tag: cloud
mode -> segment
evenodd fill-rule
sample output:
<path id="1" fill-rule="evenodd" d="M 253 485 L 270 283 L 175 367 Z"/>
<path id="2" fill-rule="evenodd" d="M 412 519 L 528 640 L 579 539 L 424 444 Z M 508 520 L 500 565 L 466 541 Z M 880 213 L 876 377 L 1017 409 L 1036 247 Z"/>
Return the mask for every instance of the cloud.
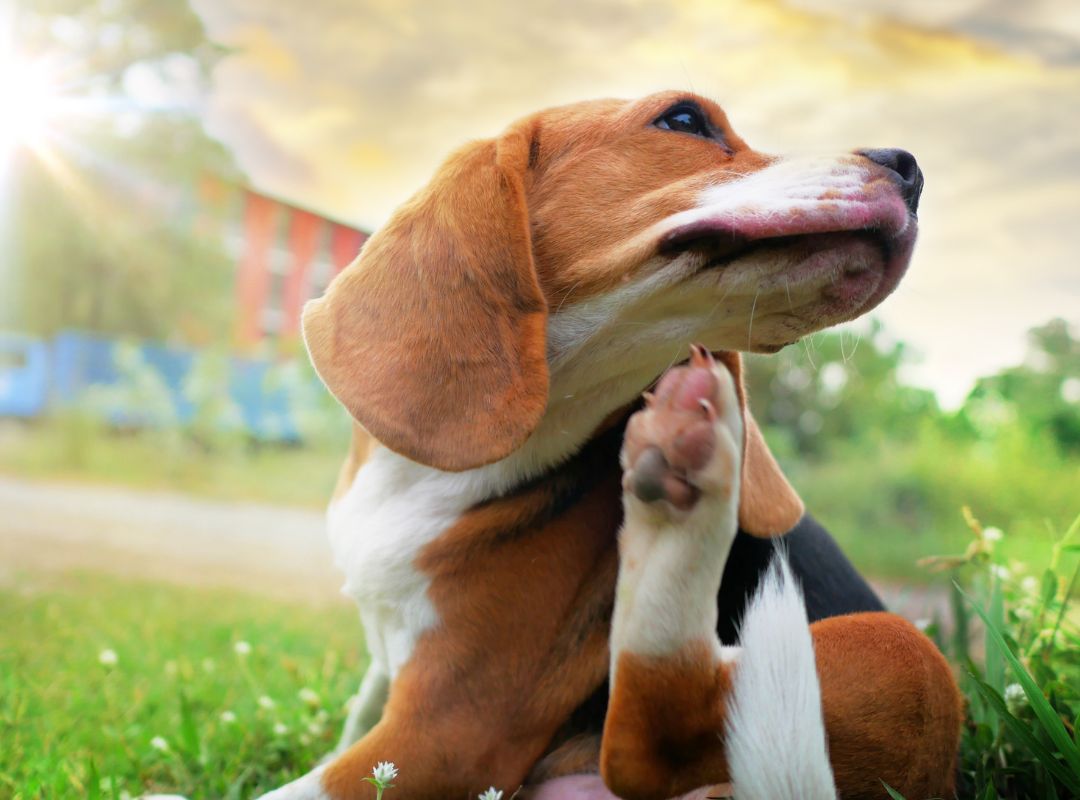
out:
<path id="1" fill-rule="evenodd" d="M 761 150 L 844 150 L 858 146 L 903 146 L 916 153 L 927 175 L 922 237 L 910 277 L 880 312 L 892 329 L 926 355 L 914 374 L 956 400 L 979 372 L 993 369 L 1022 352 L 1022 330 L 1055 315 L 1078 317 L 1080 280 L 1074 276 L 1080 214 L 1079 72 L 1073 47 L 1080 45 L 1080 17 L 1067 0 L 1040 0 L 1021 6 L 996 0 L 861 0 L 781 2 L 692 0 L 544 0 L 526 5 L 486 0 L 463 5 L 402 0 L 312 0 L 272 3 L 261 0 L 195 0 L 212 36 L 237 49 L 216 71 L 207 126 L 235 151 L 257 186 L 326 212 L 373 228 L 424 182 L 448 152 L 468 139 L 494 134 L 516 117 L 545 106 L 598 96 L 637 96 L 659 88 L 688 87 L 723 101 L 739 131 Z"/>

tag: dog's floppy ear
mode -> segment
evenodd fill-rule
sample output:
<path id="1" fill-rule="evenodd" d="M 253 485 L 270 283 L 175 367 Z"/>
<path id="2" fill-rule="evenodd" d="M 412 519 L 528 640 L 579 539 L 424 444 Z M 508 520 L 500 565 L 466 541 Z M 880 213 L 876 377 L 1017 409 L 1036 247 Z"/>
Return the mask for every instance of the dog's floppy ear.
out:
<path id="1" fill-rule="evenodd" d="M 743 414 L 745 435 L 739 509 L 739 525 L 742 530 L 759 537 L 769 537 L 786 533 L 796 525 L 803 515 L 805 509 L 801 499 L 787 480 L 768 447 L 748 405 L 740 354 L 732 351 L 723 351 L 714 354 L 732 373 Z"/>
<path id="2" fill-rule="evenodd" d="M 330 391 L 371 434 L 389 448 L 413 460 L 445 470 L 463 470 L 496 461 L 522 445 L 545 412 L 548 393 L 545 332 L 547 308 L 534 268 L 524 185 L 529 155 L 529 136 L 524 129 L 512 129 L 498 139 L 474 142 L 448 158 L 431 183 L 404 206 L 367 242 L 360 256 L 331 283 L 323 297 L 308 303 L 303 314 L 303 334 L 313 364 Z"/>

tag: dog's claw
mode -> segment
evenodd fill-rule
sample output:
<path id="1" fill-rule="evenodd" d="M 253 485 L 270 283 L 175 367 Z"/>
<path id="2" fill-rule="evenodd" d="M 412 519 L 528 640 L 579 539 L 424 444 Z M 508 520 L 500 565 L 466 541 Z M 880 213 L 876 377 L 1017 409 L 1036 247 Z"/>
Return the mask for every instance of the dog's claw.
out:
<path id="1" fill-rule="evenodd" d="M 691 357 L 690 362 L 692 366 L 710 369 L 715 366 L 715 361 L 710 351 L 702 345 L 695 343 L 690 345 L 691 353 Z"/>

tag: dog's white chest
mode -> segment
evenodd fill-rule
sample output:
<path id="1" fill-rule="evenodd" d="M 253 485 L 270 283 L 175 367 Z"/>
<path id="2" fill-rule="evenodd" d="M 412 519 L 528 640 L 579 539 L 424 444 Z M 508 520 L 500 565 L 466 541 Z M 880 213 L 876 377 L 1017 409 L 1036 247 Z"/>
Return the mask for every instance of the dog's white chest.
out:
<path id="1" fill-rule="evenodd" d="M 328 510 L 328 532 L 335 563 L 345 576 L 344 593 L 357 601 L 372 661 L 383 667 L 391 679 L 409 658 L 419 636 L 438 622 L 438 613 L 428 596 L 430 581 L 415 565 L 420 552 L 458 519 L 470 507 L 486 497 L 491 489 L 490 482 L 473 473 L 445 473 L 410 461 L 380 447 L 359 470 L 349 491 Z"/>

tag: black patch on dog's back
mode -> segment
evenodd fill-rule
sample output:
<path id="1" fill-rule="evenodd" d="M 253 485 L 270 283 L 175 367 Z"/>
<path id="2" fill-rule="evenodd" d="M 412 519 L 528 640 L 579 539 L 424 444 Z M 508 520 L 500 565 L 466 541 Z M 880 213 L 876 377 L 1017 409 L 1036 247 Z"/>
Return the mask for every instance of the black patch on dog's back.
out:
<path id="1" fill-rule="evenodd" d="M 828 532 L 807 513 L 793 530 L 778 540 L 786 548 L 792 572 L 801 585 L 810 622 L 850 613 L 885 610 L 880 600 L 846 557 Z M 725 569 L 718 598 L 719 617 L 718 633 L 722 642 L 732 644 L 737 643 L 737 628 L 749 599 L 757 586 L 776 550 L 775 540 L 758 538 L 740 531 L 733 544 Z"/>

